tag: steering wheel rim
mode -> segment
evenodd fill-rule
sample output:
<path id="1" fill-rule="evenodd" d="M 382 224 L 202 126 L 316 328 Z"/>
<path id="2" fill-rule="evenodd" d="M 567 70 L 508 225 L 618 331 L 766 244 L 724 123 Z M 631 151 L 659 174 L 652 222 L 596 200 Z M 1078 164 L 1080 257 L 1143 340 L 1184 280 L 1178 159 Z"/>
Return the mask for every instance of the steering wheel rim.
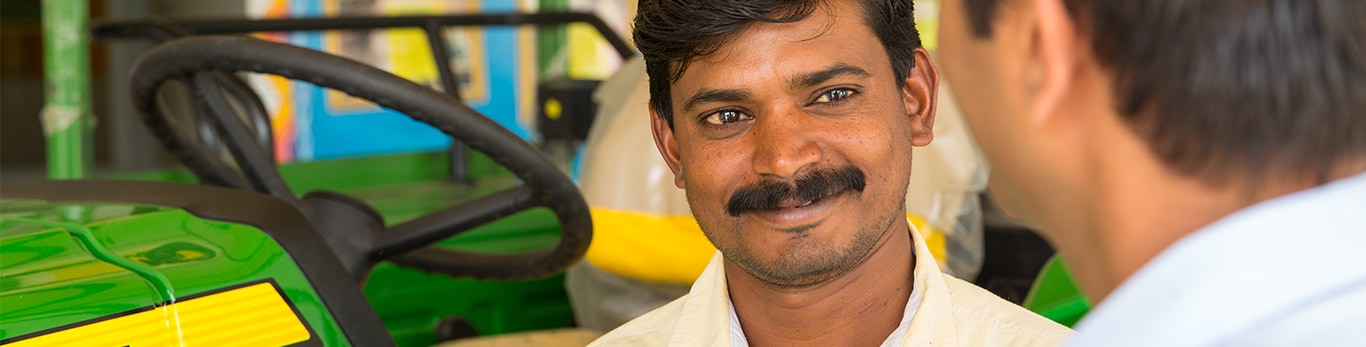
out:
<path id="1" fill-rule="evenodd" d="M 131 88 L 134 105 L 152 134 L 175 158 L 201 177 L 215 177 L 232 168 L 177 132 L 156 104 L 157 89 L 168 80 L 190 78 L 196 102 L 206 103 L 213 112 L 224 113 L 222 93 L 206 92 L 215 85 L 210 71 L 265 73 L 303 81 L 365 99 L 427 124 L 481 152 L 516 175 L 524 184 L 415 219 L 375 234 L 356 245 L 331 244 L 348 268 L 362 278 L 375 263 L 391 257 L 399 264 L 475 278 L 515 280 L 541 278 L 561 272 L 587 252 L 592 226 L 587 204 L 574 185 L 549 159 L 505 128 L 449 96 L 365 64 L 341 57 L 287 44 L 234 36 L 202 36 L 174 40 L 154 48 L 133 64 Z M 553 246 L 521 253 L 495 254 L 446 250 L 427 245 L 508 215 L 538 206 L 550 209 L 562 225 L 562 238 Z M 286 185 L 283 192 L 269 186 L 284 183 L 274 169 L 253 181 L 255 188 L 300 206 Z M 245 157 L 270 155 L 250 141 L 229 146 L 240 165 Z M 231 139 L 235 132 L 247 136 L 248 129 L 239 122 L 224 121 L 220 113 L 217 124 Z M 248 173 L 260 171 L 243 164 Z"/>

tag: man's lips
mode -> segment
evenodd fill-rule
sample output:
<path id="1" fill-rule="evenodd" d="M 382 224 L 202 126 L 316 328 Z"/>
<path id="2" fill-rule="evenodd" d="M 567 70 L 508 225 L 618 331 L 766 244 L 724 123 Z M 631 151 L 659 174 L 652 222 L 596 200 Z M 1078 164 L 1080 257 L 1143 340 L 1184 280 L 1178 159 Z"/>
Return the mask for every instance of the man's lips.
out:
<path id="1" fill-rule="evenodd" d="M 779 209 L 785 209 L 800 208 L 808 206 L 812 204 L 816 201 L 829 197 L 828 195 L 809 200 L 789 199 L 784 201 Z"/>
<path id="2" fill-rule="evenodd" d="M 781 180 L 774 178 L 766 178 L 738 188 L 731 195 L 725 205 L 726 213 L 733 217 L 739 217 L 743 214 L 769 210 L 781 210 L 785 208 L 804 208 L 820 197 L 836 195 L 845 191 L 862 192 L 866 185 L 865 177 L 861 171 L 851 166 L 811 169 L 791 179 Z"/>
<path id="3" fill-rule="evenodd" d="M 832 213 L 846 195 L 847 191 L 811 200 L 798 201 L 794 200 L 783 201 L 782 207 L 776 209 L 753 211 L 746 213 L 775 228 L 785 230 L 804 230 L 824 220 L 826 216 Z"/>

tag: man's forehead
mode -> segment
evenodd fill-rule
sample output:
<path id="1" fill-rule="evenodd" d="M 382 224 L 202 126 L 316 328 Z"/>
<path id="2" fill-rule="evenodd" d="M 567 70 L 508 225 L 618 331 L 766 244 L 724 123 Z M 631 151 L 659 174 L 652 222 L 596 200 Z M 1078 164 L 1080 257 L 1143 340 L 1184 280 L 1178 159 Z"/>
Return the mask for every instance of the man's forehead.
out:
<path id="1" fill-rule="evenodd" d="M 861 16 L 859 8 L 845 9 L 824 6 L 801 21 L 790 23 L 757 23 L 727 38 L 713 52 L 696 57 L 686 64 L 684 72 L 672 84 L 675 97 L 686 97 L 704 88 L 742 88 L 757 78 L 767 81 L 778 79 L 789 85 L 795 79 L 839 66 L 860 69 L 864 75 L 879 73 L 878 65 L 887 65 L 890 73 L 890 62 L 881 44 Z M 845 6 L 858 6 L 851 3 L 839 2 Z"/>
<path id="2" fill-rule="evenodd" d="M 862 9 L 856 3 L 844 1 L 833 1 L 824 6 L 818 6 L 816 10 L 800 20 L 788 23 L 756 22 L 722 39 L 712 52 L 699 55 L 692 60 L 691 64 L 704 63 L 720 63 L 734 58 L 734 54 L 742 54 L 767 47 L 808 43 L 815 46 L 828 41 L 848 41 L 858 38 L 876 39 L 872 30 L 862 15 Z"/>

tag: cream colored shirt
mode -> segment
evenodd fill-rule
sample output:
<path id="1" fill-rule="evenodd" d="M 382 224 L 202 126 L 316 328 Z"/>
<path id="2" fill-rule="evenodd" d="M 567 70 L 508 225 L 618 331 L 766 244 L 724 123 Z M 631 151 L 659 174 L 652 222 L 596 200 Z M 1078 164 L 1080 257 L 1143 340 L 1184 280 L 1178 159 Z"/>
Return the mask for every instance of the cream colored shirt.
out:
<path id="1" fill-rule="evenodd" d="M 916 260 L 913 293 L 917 293 L 921 300 L 910 320 L 902 320 L 907 331 L 897 344 L 904 346 L 1059 346 L 1073 333 L 1069 329 L 1024 309 L 974 285 L 942 273 L 919 233 L 912 227 L 911 232 Z M 732 340 L 731 331 L 730 301 L 722 265 L 722 255 L 717 252 L 688 294 L 670 303 L 631 321 L 596 340 L 591 346 L 729 346 Z"/>

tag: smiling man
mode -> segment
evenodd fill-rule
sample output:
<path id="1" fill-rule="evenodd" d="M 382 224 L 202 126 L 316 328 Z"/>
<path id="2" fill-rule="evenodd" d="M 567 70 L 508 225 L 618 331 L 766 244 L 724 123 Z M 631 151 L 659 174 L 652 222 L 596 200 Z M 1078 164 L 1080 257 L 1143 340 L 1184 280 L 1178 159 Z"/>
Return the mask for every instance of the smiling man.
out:
<path id="1" fill-rule="evenodd" d="M 1002 206 L 1036 227 L 1056 246 L 1084 291 L 1100 303 L 1078 326 L 1075 346 L 1366 346 L 1366 135 L 1366 0 L 949 0 L 942 4 L 940 54 L 957 96 L 990 102 L 962 103 L 964 114 L 993 169 L 989 188 Z"/>
<path id="2" fill-rule="evenodd" d="M 931 142 L 938 76 L 915 31 L 910 0 L 754 1 L 706 0 L 644 0 L 639 5 L 634 37 L 645 58 L 650 79 L 652 127 L 656 142 L 705 235 L 719 250 L 690 293 L 609 333 L 597 343 L 631 345 L 760 345 L 764 346 L 971 345 L 1031 346 L 1060 344 L 1070 331 L 972 285 L 941 273 L 920 235 L 906 219 L 905 198 L 911 167 L 912 147 Z"/>

